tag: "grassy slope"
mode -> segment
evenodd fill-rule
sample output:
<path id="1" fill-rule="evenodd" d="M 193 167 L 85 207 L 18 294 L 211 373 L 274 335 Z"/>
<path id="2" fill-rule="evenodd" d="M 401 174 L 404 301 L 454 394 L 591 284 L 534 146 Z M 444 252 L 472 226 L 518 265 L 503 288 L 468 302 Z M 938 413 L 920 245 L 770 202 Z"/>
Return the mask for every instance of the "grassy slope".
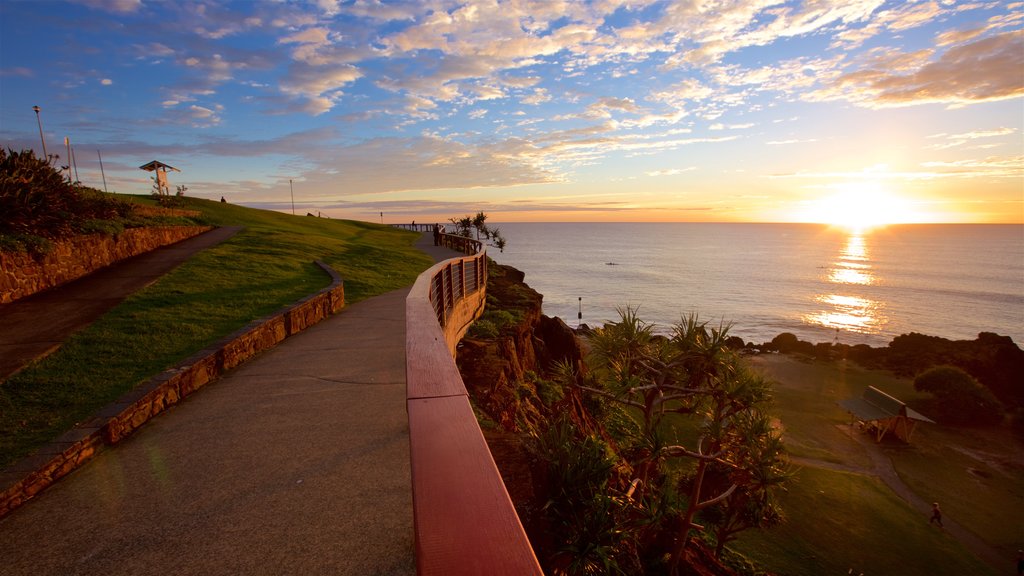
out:
<path id="1" fill-rule="evenodd" d="M 790 576 L 852 573 L 868 575 L 976 575 L 991 574 L 990 570 L 972 557 L 950 536 L 934 527 L 897 497 L 878 479 L 855 474 L 805 467 L 791 484 L 782 502 L 789 521 L 781 527 L 758 534 L 744 534 L 734 547 L 774 572 Z"/>
<path id="2" fill-rule="evenodd" d="M 5 466 L 67 430 L 139 383 L 254 320 L 277 310 L 327 286 L 331 279 L 312 262 L 319 258 L 335 268 L 345 281 L 346 301 L 350 303 L 408 285 L 433 261 L 412 246 L 419 235 L 369 223 L 296 216 L 189 198 L 186 208 L 201 209 L 205 220 L 214 225 L 240 225 L 246 228 L 227 242 L 199 254 L 151 286 L 135 294 L 91 326 L 70 338 L 59 351 L 0 385 L 0 467 Z"/>
<path id="3" fill-rule="evenodd" d="M 952 575 L 993 573 L 953 539 L 927 524 L 927 516 L 911 508 L 874 477 L 802 466 L 783 499 L 788 524 L 770 531 L 744 533 L 732 547 L 777 573 L 789 575 L 844 574 L 852 568 L 855 574 Z M 972 446 L 981 451 L 985 443 L 980 439 L 997 437 L 1014 442 L 1005 432 L 989 433 L 928 425 L 919 427 L 910 446 L 888 452 L 903 481 L 923 499 L 940 501 L 946 514 L 1008 554 L 1007 567 L 1014 557 L 1012 540 L 1023 527 L 1019 515 L 1024 484 L 1018 470 L 1016 475 L 994 464 L 997 458 L 986 464 L 958 452 L 956 446 Z M 761 359 L 754 361 L 775 381 L 776 409 L 786 430 L 787 447 L 797 456 L 855 467 L 870 467 L 869 459 L 860 446 L 835 427 L 849 422 L 849 416 L 835 404 L 838 400 L 858 395 L 870 383 L 908 402 L 918 397 L 909 380 L 896 378 L 887 372 L 863 370 L 853 365 L 772 361 L 765 365 Z M 968 465 L 981 470 L 988 480 L 966 473 Z"/>

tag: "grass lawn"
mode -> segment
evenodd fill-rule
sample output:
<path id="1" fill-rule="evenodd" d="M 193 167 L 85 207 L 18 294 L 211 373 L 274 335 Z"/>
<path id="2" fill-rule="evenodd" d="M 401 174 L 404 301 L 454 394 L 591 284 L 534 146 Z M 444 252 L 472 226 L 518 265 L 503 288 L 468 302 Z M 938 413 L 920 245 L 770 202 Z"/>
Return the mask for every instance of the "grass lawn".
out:
<path id="1" fill-rule="evenodd" d="M 149 287 L 137 293 L 89 327 L 71 337 L 58 351 L 0 384 L 0 468 L 7 465 L 68 430 L 143 381 L 258 318 L 263 317 L 327 286 L 331 278 L 312 262 L 319 258 L 334 268 L 344 279 L 347 304 L 411 284 L 418 274 L 433 264 L 431 258 L 412 246 L 420 235 L 371 223 L 296 216 L 189 198 L 184 208 L 202 210 L 202 221 L 215 225 L 240 225 L 246 228 L 221 245 L 202 252 Z M 150 199 L 140 196 L 134 200 L 147 204 Z"/>
<path id="2" fill-rule="evenodd" d="M 1008 558 L 1013 559 L 1024 542 L 1024 451 L 1017 442 L 1016 452 L 1009 451 L 1016 443 L 1004 433 L 981 429 L 948 429 L 940 427 L 925 427 L 914 438 L 915 450 L 902 450 L 893 455 L 893 463 L 903 482 L 924 499 L 941 502 L 944 516 L 966 526 Z"/>
<path id="3" fill-rule="evenodd" d="M 846 575 L 852 568 L 852 574 L 917 576 L 949 575 L 953 576 L 995 574 L 989 568 L 976 560 L 951 537 L 928 523 L 919 513 L 909 508 L 878 479 L 856 474 L 804 467 L 792 483 L 782 501 L 788 520 L 786 524 L 767 532 L 744 534 L 730 546 L 771 571 L 789 576 Z"/>
<path id="4" fill-rule="evenodd" d="M 848 423 L 850 418 L 835 402 L 859 395 L 869 383 L 911 404 L 923 397 L 914 391 L 911 380 L 897 378 L 887 372 L 865 370 L 853 364 L 800 361 L 792 357 L 772 355 L 753 359 L 752 363 L 775 383 L 776 411 L 785 429 L 787 446 L 794 456 L 823 463 L 804 462 L 782 499 L 788 523 L 768 532 L 747 531 L 731 547 L 776 573 L 790 575 L 852 574 L 951 575 L 995 573 L 947 534 L 928 525 L 927 515 L 913 509 L 874 476 L 826 469 L 830 465 L 871 469 L 870 459 L 862 447 L 836 426 Z M 1024 533 L 1024 445 L 1006 429 L 978 430 L 925 424 L 918 427 L 910 445 L 887 444 L 885 451 L 903 482 L 923 500 L 941 502 L 946 518 L 953 519 L 1005 555 L 1009 571 Z"/>

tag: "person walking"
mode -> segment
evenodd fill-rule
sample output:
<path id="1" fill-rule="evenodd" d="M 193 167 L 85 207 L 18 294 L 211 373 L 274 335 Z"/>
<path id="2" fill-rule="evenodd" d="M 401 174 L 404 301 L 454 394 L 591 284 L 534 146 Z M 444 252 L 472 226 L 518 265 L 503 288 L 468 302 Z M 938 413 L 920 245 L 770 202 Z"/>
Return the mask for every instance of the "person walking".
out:
<path id="1" fill-rule="evenodd" d="M 941 529 L 943 527 L 942 520 L 942 513 L 937 501 L 932 504 L 932 515 L 929 522 L 930 524 L 937 523 Z"/>

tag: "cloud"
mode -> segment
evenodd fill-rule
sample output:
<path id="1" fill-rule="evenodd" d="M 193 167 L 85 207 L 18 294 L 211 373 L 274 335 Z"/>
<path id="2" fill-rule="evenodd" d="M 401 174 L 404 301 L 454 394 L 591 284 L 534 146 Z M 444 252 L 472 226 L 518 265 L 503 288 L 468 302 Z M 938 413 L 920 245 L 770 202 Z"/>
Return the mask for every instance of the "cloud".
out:
<path id="1" fill-rule="evenodd" d="M 720 62 L 725 55 L 747 47 L 769 45 L 781 38 L 812 34 L 828 27 L 846 25 L 867 20 L 883 4 L 883 0 L 810 0 L 797 7 L 782 5 L 776 1 L 747 2 L 738 0 L 728 0 L 714 3 L 676 3 L 667 8 L 662 18 L 649 27 L 656 34 L 670 34 L 678 49 L 665 60 L 664 65 L 668 69 L 683 66 L 704 66 Z"/>
<path id="2" fill-rule="evenodd" d="M 872 181 L 890 180 L 895 181 L 907 181 L 934 180 L 948 178 L 960 179 L 969 178 L 987 179 L 998 178 L 1019 179 L 1024 177 L 1024 155 L 1014 156 L 993 156 L 982 158 L 973 158 L 950 161 L 927 161 L 920 164 L 925 170 L 894 171 L 867 169 L 862 171 L 834 172 L 820 172 L 806 171 L 772 174 L 768 178 L 790 178 L 832 181 L 866 179 Z"/>
<path id="3" fill-rule="evenodd" d="M 528 156 L 509 154 L 507 148 L 495 145 L 474 147 L 436 136 L 427 135 L 407 138 L 377 138 L 354 145 L 333 148 L 330 154 L 319 160 L 339 170 L 340 176 L 325 177 L 320 171 L 314 171 L 310 177 L 310 187 L 329 189 L 343 188 L 345 194 L 375 194 L 398 191 L 487 188 L 560 181 L 557 175 L 532 163 Z"/>
<path id="4" fill-rule="evenodd" d="M 520 99 L 521 104 L 535 106 L 550 101 L 552 98 L 546 89 L 542 88 L 536 88 L 532 93 Z"/>
<path id="5" fill-rule="evenodd" d="M 34 76 L 34 72 L 30 69 L 25 67 L 12 67 L 10 68 L 6 68 L 0 69 L 0 77 L 5 76 L 17 76 L 29 78 Z"/>
<path id="6" fill-rule="evenodd" d="M 310 114 L 319 115 L 332 109 L 341 94 L 341 89 L 346 85 L 353 82 L 362 77 L 362 72 L 357 68 L 349 64 L 339 64 L 328 66 L 312 66 L 297 61 L 289 69 L 287 74 L 280 81 L 279 88 L 287 95 L 299 98 L 305 101 L 303 109 Z"/>
<path id="7" fill-rule="evenodd" d="M 931 59 L 929 50 L 906 54 L 894 52 L 879 59 L 862 69 L 843 74 L 828 86 L 809 95 L 813 100 L 831 100 L 844 99 L 869 108 L 895 107 L 931 103 L 947 104 L 954 107 L 1002 100 L 1024 96 L 1024 78 L 1020 73 L 1024 60 L 1024 31 L 1016 30 L 951 47 L 935 59 Z"/>
<path id="8" fill-rule="evenodd" d="M 956 134 L 937 134 L 928 137 L 932 139 L 944 139 L 948 141 L 927 147 L 929 149 L 945 149 L 959 147 L 976 140 L 994 138 L 1011 135 L 1016 133 L 1018 129 L 1012 128 L 1004 127 L 991 130 L 982 130 Z"/>
<path id="9" fill-rule="evenodd" d="M 100 80 L 100 84 L 104 86 L 109 86 L 113 84 L 112 80 L 108 78 L 104 78 Z"/>
<path id="10" fill-rule="evenodd" d="M 646 175 L 652 177 L 668 176 L 681 174 L 687 172 L 694 171 L 697 169 L 694 165 L 686 168 L 680 169 L 666 169 L 654 171 L 645 172 Z"/>
<path id="11" fill-rule="evenodd" d="M 144 44 L 136 44 L 132 45 L 132 50 L 137 54 L 137 58 L 142 59 L 160 59 L 170 57 L 176 54 L 175 50 L 162 43 L 155 42 Z"/>
<path id="12" fill-rule="evenodd" d="M 642 113 L 643 109 L 636 104 L 632 99 L 628 98 L 603 97 L 596 102 L 588 106 L 586 111 L 583 117 L 595 119 L 609 119 L 613 117 L 613 112 L 632 114 Z"/>
<path id="13" fill-rule="evenodd" d="M 766 142 L 767 145 L 788 145 L 806 143 L 810 143 L 817 142 L 817 139 L 787 139 L 785 140 L 775 140 Z"/>
<path id="14" fill-rule="evenodd" d="M 94 9 L 114 13 L 130 13 L 138 11 L 142 6 L 142 0 L 73 0 L 76 2 Z"/>

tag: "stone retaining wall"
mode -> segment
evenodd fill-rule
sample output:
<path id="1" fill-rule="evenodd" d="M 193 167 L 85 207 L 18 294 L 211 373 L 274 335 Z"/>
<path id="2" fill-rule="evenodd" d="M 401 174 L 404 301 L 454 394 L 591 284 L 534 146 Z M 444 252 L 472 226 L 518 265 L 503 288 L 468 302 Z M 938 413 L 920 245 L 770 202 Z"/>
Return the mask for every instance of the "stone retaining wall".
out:
<path id="1" fill-rule="evenodd" d="M 157 248 L 184 240 L 210 230 L 211 226 L 162 226 L 127 229 L 115 236 L 100 234 L 85 235 L 65 240 L 55 241 L 52 250 L 43 256 L 37 257 L 30 254 L 0 252 L 0 304 L 9 303 L 32 294 L 76 279 L 121 260 L 151 251 Z"/>
<path id="2" fill-rule="evenodd" d="M 344 308 L 344 287 L 341 278 L 324 263 L 316 261 L 333 279 L 330 286 L 284 310 L 254 322 L 136 388 L 102 410 L 98 414 L 30 456 L 0 473 L 0 518 L 11 512 L 51 484 L 92 458 L 104 446 L 118 443 L 149 420 L 231 368 Z"/>

